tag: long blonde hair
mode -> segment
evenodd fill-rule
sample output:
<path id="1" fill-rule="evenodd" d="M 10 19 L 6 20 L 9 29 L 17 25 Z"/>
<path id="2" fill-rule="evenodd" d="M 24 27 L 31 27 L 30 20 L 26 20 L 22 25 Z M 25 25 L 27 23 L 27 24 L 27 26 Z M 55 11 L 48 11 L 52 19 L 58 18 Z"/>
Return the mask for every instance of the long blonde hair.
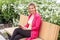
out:
<path id="1" fill-rule="evenodd" d="M 30 3 L 29 2 L 28 7 L 32 5 L 32 7 L 33 5 L 35 9 L 36 7 L 35 3 Z"/>

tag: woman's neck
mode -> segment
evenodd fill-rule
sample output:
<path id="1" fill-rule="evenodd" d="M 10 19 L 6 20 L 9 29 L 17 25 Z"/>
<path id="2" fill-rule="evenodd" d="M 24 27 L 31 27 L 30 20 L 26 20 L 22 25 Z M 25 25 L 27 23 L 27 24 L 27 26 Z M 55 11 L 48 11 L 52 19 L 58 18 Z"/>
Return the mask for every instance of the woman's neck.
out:
<path id="1" fill-rule="evenodd" d="M 29 13 L 30 16 L 36 14 L 38 12 L 33 12 L 35 13 Z"/>
<path id="2" fill-rule="evenodd" d="M 33 13 L 31 14 L 33 15 L 37 13 L 35 12 Z"/>

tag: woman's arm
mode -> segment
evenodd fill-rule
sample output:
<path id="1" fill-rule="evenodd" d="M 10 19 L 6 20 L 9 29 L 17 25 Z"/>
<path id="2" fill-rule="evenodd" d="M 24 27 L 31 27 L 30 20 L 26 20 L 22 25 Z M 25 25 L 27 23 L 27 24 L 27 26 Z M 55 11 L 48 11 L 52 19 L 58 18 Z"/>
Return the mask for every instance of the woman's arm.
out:
<path id="1" fill-rule="evenodd" d="M 31 30 L 37 30 L 41 25 L 42 21 L 40 16 L 38 16 L 36 22 L 35 26 L 31 28 L 33 29 Z"/>

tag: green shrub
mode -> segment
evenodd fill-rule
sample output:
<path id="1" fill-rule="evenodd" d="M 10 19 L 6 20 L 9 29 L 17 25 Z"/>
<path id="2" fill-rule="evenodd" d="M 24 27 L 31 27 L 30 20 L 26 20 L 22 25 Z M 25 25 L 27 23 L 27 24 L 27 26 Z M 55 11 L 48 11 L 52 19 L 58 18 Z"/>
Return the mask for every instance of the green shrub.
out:
<path id="1" fill-rule="evenodd" d="M 18 13 L 17 2 L 15 5 L 15 2 L 16 0 L 11 1 L 13 0 L 2 0 L 4 1 L 0 0 L 1 4 L 0 2 L 0 22 L 5 23 L 13 23 L 13 19 L 18 19 L 19 15 Z"/>

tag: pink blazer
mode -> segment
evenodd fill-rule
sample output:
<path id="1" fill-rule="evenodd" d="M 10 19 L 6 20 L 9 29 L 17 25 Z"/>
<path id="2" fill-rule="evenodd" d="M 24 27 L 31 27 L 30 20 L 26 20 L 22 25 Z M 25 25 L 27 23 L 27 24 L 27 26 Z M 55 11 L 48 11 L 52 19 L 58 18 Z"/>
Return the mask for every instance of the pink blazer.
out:
<path id="1" fill-rule="evenodd" d="M 39 32 L 41 25 L 42 22 L 41 17 L 39 14 L 35 13 L 34 16 L 34 18 L 32 22 L 32 26 L 31 33 L 31 37 L 25 39 L 28 40 L 32 40 L 38 37 Z M 24 26 L 27 27 L 29 26 L 28 23 Z M 28 17 L 28 21 L 31 16 L 30 14 Z"/>

